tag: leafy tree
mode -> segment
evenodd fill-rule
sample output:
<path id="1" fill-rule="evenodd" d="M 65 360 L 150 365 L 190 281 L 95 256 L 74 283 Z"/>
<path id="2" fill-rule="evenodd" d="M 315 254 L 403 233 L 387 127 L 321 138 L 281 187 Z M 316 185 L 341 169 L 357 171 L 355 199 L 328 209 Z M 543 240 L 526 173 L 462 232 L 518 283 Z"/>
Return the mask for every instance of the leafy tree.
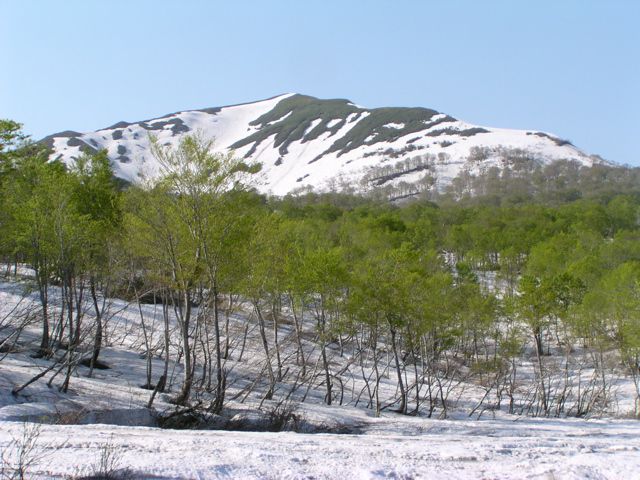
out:
<path id="1" fill-rule="evenodd" d="M 243 189 L 242 177 L 257 171 L 260 167 L 250 165 L 229 155 L 212 153 L 213 143 L 195 135 L 184 137 L 177 148 L 164 147 L 152 139 L 152 151 L 161 166 L 161 176 L 152 183 L 146 194 L 139 195 L 134 212 L 130 219 L 129 235 L 134 238 L 141 234 L 147 239 L 154 238 L 157 260 L 161 268 L 159 273 L 167 289 L 176 294 L 174 301 L 178 308 L 184 363 L 184 382 L 176 403 L 183 404 L 188 402 L 194 379 L 194 363 L 191 337 L 193 305 L 201 283 L 206 287 L 201 312 L 210 310 L 213 316 L 215 368 L 216 374 L 215 399 L 210 408 L 215 413 L 222 409 L 226 381 L 222 361 L 219 297 L 226 256 L 237 224 L 243 213 L 233 203 L 234 193 Z M 206 330 L 198 323 L 196 330 Z M 206 321 L 199 316 L 197 322 Z"/>
<path id="2" fill-rule="evenodd" d="M 96 319 L 94 340 L 90 364 L 91 370 L 96 365 L 102 345 L 103 331 L 103 320 L 106 298 L 110 291 L 114 279 L 117 254 L 115 243 L 121 224 L 122 216 L 119 190 L 106 151 L 101 151 L 93 155 L 85 154 L 76 160 L 71 173 L 74 179 L 74 191 L 73 200 L 77 206 L 79 214 L 86 218 L 87 242 L 84 253 L 87 259 L 86 269 L 89 280 L 89 287 Z M 97 291 L 99 287 L 103 293 L 103 302 L 99 301 Z"/>
<path id="3" fill-rule="evenodd" d="M 636 415 L 640 415 L 640 261 L 631 261 L 623 263 L 605 275 L 596 287 L 587 293 L 580 308 L 578 317 L 583 335 L 589 335 L 603 350 L 615 346 L 620 353 L 623 362 L 633 377 L 636 388 Z"/>
<path id="4" fill-rule="evenodd" d="M 22 131 L 22 125 L 14 121 L 5 119 L 0 119 L 0 180 L 15 167 L 14 163 L 16 155 L 16 151 L 28 138 Z"/>
<path id="5" fill-rule="evenodd" d="M 316 321 L 316 330 L 320 346 L 323 371 L 326 390 L 325 401 L 328 405 L 332 405 L 333 395 L 333 375 L 330 368 L 327 347 L 331 343 L 339 315 L 343 309 L 343 301 L 348 281 L 348 273 L 343 258 L 344 251 L 340 248 L 332 246 L 323 235 L 319 235 L 314 238 L 309 239 L 304 251 L 299 279 L 306 298 L 310 301 L 312 314 Z"/>

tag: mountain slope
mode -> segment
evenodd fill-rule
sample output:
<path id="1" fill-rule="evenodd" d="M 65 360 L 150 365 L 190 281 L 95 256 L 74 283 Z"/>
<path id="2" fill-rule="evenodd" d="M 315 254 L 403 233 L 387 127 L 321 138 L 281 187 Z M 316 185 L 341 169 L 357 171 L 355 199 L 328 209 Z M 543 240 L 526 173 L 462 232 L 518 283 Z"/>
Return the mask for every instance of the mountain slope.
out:
<path id="1" fill-rule="evenodd" d="M 52 148 L 51 157 L 70 162 L 83 151 L 107 150 L 117 176 L 129 181 L 136 181 L 141 175 L 153 176 L 158 174 L 158 165 L 149 150 L 149 134 L 156 135 L 160 144 L 177 145 L 183 135 L 198 131 L 206 138 L 214 138 L 219 151 L 234 150 L 237 155 L 263 164 L 263 170 L 254 181 L 258 190 L 280 195 L 302 188 L 321 190 L 340 188 L 360 191 L 390 186 L 408 189 L 409 193 L 429 188 L 441 188 L 462 171 L 477 172 L 492 166 L 504 167 L 506 152 L 544 163 L 560 159 L 570 159 L 589 165 L 594 162 L 593 158 L 560 138 L 540 132 L 479 127 L 426 108 L 387 108 L 367 109 L 342 99 L 324 100 L 297 94 L 287 94 L 261 101 L 233 106 L 179 112 L 154 119 L 133 123 L 121 122 L 104 129 L 87 133 L 65 131 L 42 139 Z"/>

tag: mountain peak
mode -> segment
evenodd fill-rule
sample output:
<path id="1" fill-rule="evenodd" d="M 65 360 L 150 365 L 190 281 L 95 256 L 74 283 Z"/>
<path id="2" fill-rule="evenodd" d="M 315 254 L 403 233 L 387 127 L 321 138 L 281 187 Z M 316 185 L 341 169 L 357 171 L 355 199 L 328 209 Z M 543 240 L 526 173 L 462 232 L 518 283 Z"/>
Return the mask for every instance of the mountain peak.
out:
<path id="1" fill-rule="evenodd" d="M 215 141 L 216 148 L 263 164 L 263 171 L 255 186 L 262 191 L 282 195 L 300 188 L 323 190 L 340 187 L 358 191 L 385 186 L 406 185 L 408 189 L 441 188 L 462 171 L 478 172 L 494 166 L 504 167 L 505 152 L 512 151 L 540 163 L 566 159 L 590 165 L 594 159 L 567 141 L 546 132 L 500 129 L 473 125 L 432 109 L 420 107 L 386 107 L 369 109 L 355 104 L 347 99 L 321 99 L 300 93 L 286 93 L 260 101 L 226 106 L 176 112 L 162 117 L 136 122 L 119 122 L 109 127 L 90 133 L 64 132 L 45 138 L 52 149 L 51 157 L 70 162 L 82 152 L 106 149 L 118 177 L 135 182 L 141 174 L 152 176 L 158 174 L 158 164 L 150 153 L 149 134 L 154 134 L 162 145 L 177 145 L 184 135 L 197 131 Z"/>

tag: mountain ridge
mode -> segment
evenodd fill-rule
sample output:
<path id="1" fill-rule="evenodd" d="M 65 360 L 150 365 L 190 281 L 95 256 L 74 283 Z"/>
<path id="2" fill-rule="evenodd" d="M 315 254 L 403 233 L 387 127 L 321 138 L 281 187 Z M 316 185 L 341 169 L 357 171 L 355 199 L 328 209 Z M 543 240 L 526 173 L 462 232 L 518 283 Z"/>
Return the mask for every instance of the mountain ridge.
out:
<path id="1" fill-rule="evenodd" d="M 206 138 L 215 139 L 216 151 L 233 151 L 240 157 L 262 163 L 263 170 L 253 184 L 261 192 L 282 195 L 300 190 L 324 191 L 338 189 L 360 192 L 383 187 L 417 193 L 426 189 L 441 189 L 462 172 L 479 173 L 491 167 L 505 168 L 506 163 L 524 158 L 543 164 L 566 158 L 587 166 L 600 161 L 597 157 L 589 155 L 562 138 L 547 132 L 493 128 L 471 124 L 432 109 L 421 107 L 380 107 L 371 109 L 357 105 L 346 99 L 320 99 L 307 95 L 288 93 L 262 100 L 226 106 L 181 111 L 155 118 L 134 122 L 120 121 L 109 127 L 91 132 L 66 131 L 47 136 L 43 140 L 52 150 L 50 158 L 70 163 L 82 153 L 106 149 L 117 176 L 133 183 L 142 175 L 152 177 L 158 174 L 159 168 L 149 149 L 149 133 L 155 135 L 161 145 L 176 146 L 184 134 L 198 132 Z"/>

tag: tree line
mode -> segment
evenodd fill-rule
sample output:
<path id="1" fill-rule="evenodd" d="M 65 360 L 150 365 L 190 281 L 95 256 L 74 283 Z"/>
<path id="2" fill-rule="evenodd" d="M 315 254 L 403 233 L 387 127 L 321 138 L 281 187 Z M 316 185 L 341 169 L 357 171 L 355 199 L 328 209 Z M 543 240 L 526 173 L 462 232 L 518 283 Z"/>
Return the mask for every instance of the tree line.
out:
<path id="1" fill-rule="evenodd" d="M 449 396 L 464 382 L 484 391 L 481 402 L 469 407 L 470 413 L 504 405 L 510 412 L 537 415 L 583 415 L 604 410 L 612 403 L 615 384 L 620 375 L 633 379 L 636 390 L 636 416 L 640 411 L 640 197 L 632 194 L 569 200 L 549 206 L 536 201 L 505 205 L 490 201 L 434 203 L 423 199 L 398 205 L 337 193 L 269 198 L 250 189 L 251 176 L 260 168 L 226 154 L 212 153 L 212 143 L 197 136 L 187 136 L 174 148 L 153 143 L 153 153 L 161 167 L 161 175 L 124 188 L 115 180 L 106 152 L 82 155 L 71 166 L 48 160 L 48 151 L 28 141 L 17 123 L 3 120 L 0 126 L 0 253 L 9 276 L 22 264 L 31 266 L 40 309 L 28 320 L 41 334 L 36 356 L 51 359 L 51 368 L 28 382 L 59 378 L 58 387 L 65 392 L 80 365 L 98 369 L 104 342 L 104 325 L 108 298 L 124 298 L 139 306 L 147 367 L 147 386 L 154 394 L 171 389 L 171 362 L 183 364 L 173 401 L 182 407 L 206 397 L 206 411 L 219 414 L 228 400 L 229 360 L 242 358 L 250 326 L 257 329 L 263 362 L 248 388 L 267 400 L 290 386 L 303 401 L 311 387 L 321 388 L 326 404 L 343 403 L 350 379 L 365 385 L 348 400 L 375 410 L 392 409 L 405 414 L 445 414 L 454 400 Z M 147 302 L 162 307 L 161 339 L 154 339 L 140 307 Z M 0 347 L 19 342 L 19 325 L 0 321 Z M 393 379 L 397 393 L 391 399 L 380 396 L 382 379 Z M 246 328 L 234 331 L 232 318 L 241 306 Z M 162 373 L 152 372 L 152 356 L 164 359 Z M 51 302 L 53 288 L 61 299 Z M 27 385 L 15 387 L 16 396 Z"/>

